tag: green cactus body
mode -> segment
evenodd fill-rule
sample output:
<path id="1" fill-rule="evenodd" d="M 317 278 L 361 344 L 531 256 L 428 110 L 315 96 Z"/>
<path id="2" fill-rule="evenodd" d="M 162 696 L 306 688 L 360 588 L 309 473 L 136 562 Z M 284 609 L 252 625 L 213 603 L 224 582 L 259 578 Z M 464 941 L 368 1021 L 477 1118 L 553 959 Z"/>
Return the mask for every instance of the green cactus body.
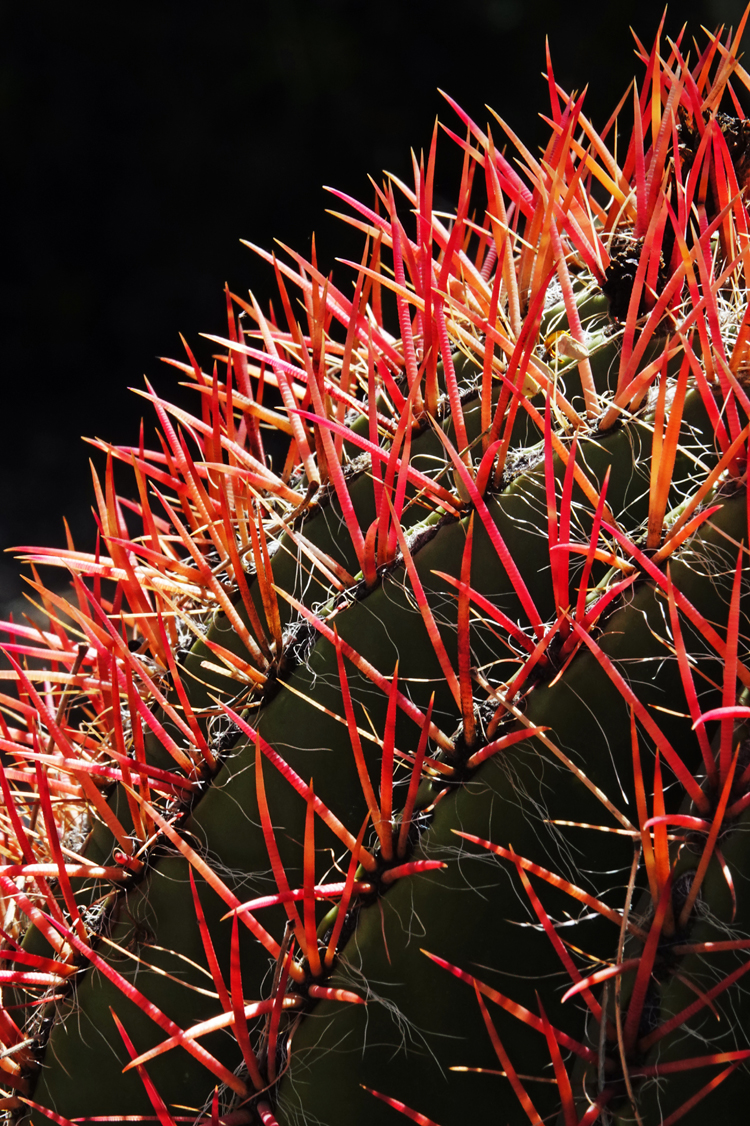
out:
<path id="1" fill-rule="evenodd" d="M 744 855 L 749 793 L 747 539 L 748 328 L 742 123 L 715 112 L 728 85 L 737 41 L 689 75 L 678 49 L 657 66 L 657 41 L 622 165 L 569 97 L 553 94 L 553 133 L 541 164 L 523 151 L 523 178 L 472 121 L 457 212 L 449 228 L 430 208 L 434 161 L 416 168 L 415 188 L 388 184 L 377 212 L 353 205 L 368 242 L 352 299 L 302 259 L 279 269 L 284 328 L 238 297 L 230 309 L 224 378 L 187 363 L 202 402 L 194 417 L 157 399 L 162 452 L 107 447 L 107 474 L 95 487 L 107 556 L 27 550 L 33 561 L 68 565 L 75 588 L 69 600 L 38 589 L 51 616 L 45 667 L 34 632 L 6 622 L 21 702 L 3 697 L 4 907 L 0 1074 L 7 1114 L 67 1122 L 98 1117 L 255 1126 L 397 1122 L 399 1114 L 431 1126 L 494 1118 L 565 1125 L 701 1123 L 706 1106 L 738 1119 L 746 1098 L 748 901 Z M 138 502 L 115 493 L 112 458 L 135 467 Z M 487 187 L 485 224 L 467 220 L 474 177 Z M 266 457 L 261 426 L 288 436 L 289 453 Z M 125 506 L 142 519 L 142 536 L 127 531 Z M 305 315 L 300 323 L 286 283 L 298 286 Z M 407 208 L 418 213 L 416 236 L 403 226 Z"/>

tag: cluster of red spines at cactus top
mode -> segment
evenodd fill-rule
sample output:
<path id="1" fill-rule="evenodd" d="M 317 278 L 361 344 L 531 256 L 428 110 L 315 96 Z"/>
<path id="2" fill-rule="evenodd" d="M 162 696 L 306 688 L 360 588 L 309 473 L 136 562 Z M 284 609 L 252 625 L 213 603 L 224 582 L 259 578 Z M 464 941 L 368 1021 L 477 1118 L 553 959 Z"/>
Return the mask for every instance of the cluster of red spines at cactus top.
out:
<path id="1" fill-rule="evenodd" d="M 188 363 L 174 363 L 200 395 L 195 417 L 146 390 L 160 422 L 159 448 L 95 446 L 107 455 L 103 482 L 95 472 L 97 551 L 26 549 L 35 597 L 50 620 L 46 630 L 31 621 L 3 623 L 18 696 L 1 695 L 3 961 L 0 984 L 38 988 L 40 1004 L 59 994 L 83 958 L 109 975 L 69 882 L 83 875 L 119 886 L 137 878 L 153 841 L 166 837 L 227 903 L 236 951 L 239 925 L 247 926 L 279 964 L 270 998 L 245 1000 L 237 954 L 229 983 L 222 978 L 194 886 L 195 909 L 223 1016 L 186 1030 L 151 1009 L 167 1038 L 143 1057 L 121 1033 L 160 1120 L 173 1121 L 144 1069 L 148 1059 L 179 1044 L 244 1099 L 273 1083 L 281 1013 L 335 992 L 325 986 L 349 903 L 432 862 L 409 861 L 407 833 L 421 777 L 468 770 L 537 728 L 477 741 L 470 635 L 471 611 L 484 614 L 511 637 L 518 661 L 495 717 L 511 712 L 555 643 L 558 666 L 584 645 L 597 654 L 631 709 L 638 824 L 607 802 L 620 828 L 640 843 L 655 910 L 623 1028 L 617 1031 L 629 1082 L 648 1073 L 626 1065 L 637 1044 L 639 1019 L 660 936 L 680 929 L 671 908 L 669 826 L 704 834 L 706 847 L 683 915 L 688 916 L 722 825 L 750 804 L 747 766 L 736 798 L 733 722 L 749 713 L 736 705 L 738 683 L 750 687 L 750 671 L 738 658 L 739 576 L 725 634 L 701 619 L 670 580 L 668 559 L 714 511 L 703 504 L 723 479 L 743 480 L 747 465 L 749 308 L 736 312 L 730 347 L 722 336 L 724 288 L 745 292 L 750 271 L 750 234 L 742 173 L 716 114 L 728 98 L 744 122 L 732 80 L 750 89 L 750 76 L 736 59 L 745 17 L 736 36 L 713 35 L 690 68 L 682 40 L 641 52 L 647 73 L 600 132 L 555 82 L 549 57 L 550 141 L 537 160 L 498 118 L 520 157 L 520 167 L 452 101 L 467 134 L 446 131 L 465 152 L 456 212 L 449 221 L 432 209 L 437 133 L 425 161 L 414 160 L 414 187 L 389 177 L 371 209 L 339 193 L 367 241 L 351 298 L 293 251 L 288 264 L 261 250 L 277 274 L 282 319 L 227 291 L 228 332 L 212 370 L 204 373 L 187 345 Z M 191 701 L 177 655 L 199 637 L 238 698 L 263 691 L 285 655 L 278 597 L 271 576 L 272 541 L 282 527 L 334 595 L 356 586 L 359 577 L 306 539 L 293 520 L 325 490 L 336 496 L 364 584 L 375 587 L 381 569 L 399 558 L 463 721 L 465 761 L 451 763 L 452 738 L 400 690 L 398 677 L 372 668 L 336 631 L 334 618 L 294 601 L 295 610 L 336 647 L 344 715 L 378 848 L 365 847 L 365 827 L 347 828 L 243 718 L 240 703 L 215 703 L 261 750 L 256 760 L 258 805 L 278 893 L 242 904 L 180 834 L 173 818 L 216 768 L 219 755 Z M 644 573 L 664 591 L 688 709 L 699 733 L 708 782 L 701 788 L 595 641 L 594 625 L 612 600 Z M 547 465 L 547 531 L 557 617 L 544 623 L 490 515 L 484 498 L 504 478 L 514 420 L 525 412 L 539 431 Z M 656 403 L 646 544 L 627 537 L 576 457 L 576 435 L 595 425 L 605 431 L 649 396 Z M 421 585 L 401 523 L 409 485 L 425 513 L 471 514 L 460 579 L 442 575 L 456 589 L 458 660 L 453 668 Z M 606 289 L 622 231 L 637 249 L 637 267 L 623 298 L 617 382 L 606 398 L 596 391 L 577 303 L 581 276 Z M 699 389 L 714 426 L 720 459 L 676 520 L 664 520 L 687 380 Z M 527 873 L 552 881 L 621 928 L 620 950 L 634 922 L 557 876 L 490 842 L 474 840 L 514 864 L 577 992 L 601 1020 L 593 985 L 635 967 L 628 961 L 582 975 L 536 897 Z M 307 801 L 304 883 L 292 888 L 280 861 L 264 793 L 263 756 Z M 525 624 L 512 621 L 471 587 L 472 530 L 482 522 L 528 616 Z M 389 700 L 380 779 L 369 777 L 348 689 L 347 664 L 369 679 Z M 578 364 L 583 410 L 556 389 L 538 348 L 545 297 L 554 282 L 568 316 L 564 339 L 551 343 Z M 702 716 L 679 623 L 691 620 L 725 663 L 721 714 Z M 0 1081 L 9 1109 L 25 1098 L 31 1057 L 21 1014 L 0 1008 Z M 400 827 L 392 831 L 396 711 L 403 710 L 422 728 Z M 105 821 L 119 845 L 113 865 L 95 866 L 63 844 L 84 808 Z M 525 1009 L 516 1014 L 546 1037 L 567 1122 L 579 1122 L 560 1048 L 591 1052 Z M 446 461 L 432 477 L 409 462 L 412 438 L 419 426 L 451 413 L 453 441 L 437 428 Z M 472 975 L 444 964 L 473 987 L 502 1066 L 533 1122 L 534 1105 L 495 1031 L 483 997 L 506 1007 L 512 1002 Z M 326 821 L 349 854 L 344 880 L 317 884 L 314 861 L 316 816 Z M 349 493 L 346 444 L 366 456 L 377 516 L 360 528 Z M 232 1027 L 247 1066 L 247 1081 L 231 1074 L 200 1045 L 202 1036 L 219 1027 Z M 468 442 L 455 351 L 475 360 L 482 438 Z M 695 815 L 665 815 L 659 760 L 664 759 L 694 801 Z M 583 489 L 596 516 L 588 543 L 574 542 L 570 527 L 573 484 Z M 636 718 L 657 744 L 657 772 L 650 807 L 641 776 Z M 247 650 L 241 657 L 205 636 L 202 623 L 221 609 Z M 325 949 L 318 948 L 315 903 L 325 898 L 342 906 Z M 705 1093 L 750 1055 L 745 1050 L 679 1061 L 682 1068 L 726 1063 Z M 46 590 L 35 569 L 41 564 L 69 568 L 72 596 Z M 592 602 L 588 585 L 593 560 L 609 562 L 622 574 Z M 18 942 L 29 921 L 42 931 L 56 955 L 51 959 L 25 953 Z M 105 799 L 114 782 L 125 786 L 134 829 L 127 833 Z M 290 924 L 282 941 L 263 928 L 263 908 L 283 903 Z M 624 154 L 616 158 L 609 138 L 631 105 L 634 126 Z M 287 457 L 274 466 L 263 445 L 266 427 L 289 437 Z M 143 752 L 148 729 L 172 759 L 170 770 L 148 765 Z M 114 483 L 117 460 L 133 469 L 138 500 L 119 495 Z M 248 1021 L 266 1014 L 264 1061 L 251 1044 Z M 527 379 L 547 393 L 547 412 L 540 412 L 525 391 Z M 258 576 L 262 615 L 249 595 L 247 562 Z M 704 723 L 721 720 L 720 749 L 711 751 Z M 667 361 L 682 357 L 667 411 Z M 586 557 L 577 588 L 571 582 L 571 554 Z M 487 194 L 483 218 L 475 218 L 476 180 Z M 566 465 L 562 492 L 555 485 L 553 455 Z M 136 986 L 121 978 L 122 993 L 145 1006 Z M 350 426 L 353 412 L 367 420 L 366 435 Z M 646 348 L 662 340 L 657 358 L 645 364 Z M 264 1122 L 274 1122 L 269 1103 L 256 1104 Z M 394 333 L 382 307 L 395 304 Z M 416 1121 L 424 1117 L 381 1095 Z M 598 1102 L 578 1124 L 596 1121 Z"/>

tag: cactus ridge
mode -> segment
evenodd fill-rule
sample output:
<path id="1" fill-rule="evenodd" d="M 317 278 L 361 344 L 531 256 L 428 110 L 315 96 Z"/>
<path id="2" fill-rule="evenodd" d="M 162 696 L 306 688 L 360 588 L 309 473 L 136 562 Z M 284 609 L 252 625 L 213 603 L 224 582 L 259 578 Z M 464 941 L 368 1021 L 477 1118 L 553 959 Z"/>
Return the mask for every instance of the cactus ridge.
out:
<path id="1" fill-rule="evenodd" d="M 550 141 L 537 159 L 500 118 L 484 131 L 447 97 L 460 126 L 443 130 L 465 158 L 453 215 L 433 209 L 437 138 L 413 165 L 413 185 L 386 175 L 372 208 L 334 191 L 365 244 L 351 284 L 340 285 L 292 250 L 278 257 L 253 246 L 276 272 L 278 309 L 226 292 L 227 326 L 209 371 L 194 358 L 170 362 L 197 392 L 192 415 L 145 388 L 158 423 L 153 447 L 92 443 L 107 459 L 93 474 L 98 532 L 96 551 L 21 547 L 39 617 L 1 623 L 16 694 L 0 693 L 0 896 L 0 1107 L 8 1118 L 237 1126 L 412 1122 L 438 1126 L 488 1119 L 574 1126 L 700 1123 L 707 1112 L 740 1120 L 747 1093 L 750 906 L 744 875 L 750 807 L 747 514 L 750 226 L 745 200 L 750 152 L 741 101 L 750 80 L 737 55 L 749 8 L 736 32 L 717 31 L 691 63 L 682 37 L 637 49 L 646 73 L 600 132 L 557 82 L 547 53 Z M 45 588 L 39 567 L 67 569 L 70 593 Z"/>

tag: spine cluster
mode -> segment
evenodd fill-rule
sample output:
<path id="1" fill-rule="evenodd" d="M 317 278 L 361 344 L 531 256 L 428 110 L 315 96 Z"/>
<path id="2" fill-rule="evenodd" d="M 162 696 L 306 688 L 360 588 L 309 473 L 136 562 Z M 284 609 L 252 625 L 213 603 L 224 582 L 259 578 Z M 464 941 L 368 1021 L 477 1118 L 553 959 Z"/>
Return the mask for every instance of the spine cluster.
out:
<path id="1" fill-rule="evenodd" d="M 256 248 L 275 271 L 280 299 L 271 310 L 227 291 L 227 329 L 211 366 L 169 360 L 197 393 L 192 415 L 145 389 L 158 421 L 155 441 L 127 447 L 93 442 L 106 459 L 95 476 L 97 550 L 26 548 L 32 601 L 47 617 L 2 623 L 16 693 L 0 692 L 0 1107 L 13 1119 L 219 1124 L 386 1123 L 401 1115 L 428 1126 L 489 1120 L 576 1125 L 701 1123 L 706 1112 L 740 1121 L 750 1048 L 746 973 L 750 968 L 750 902 L 745 881 L 750 775 L 747 549 L 750 334 L 750 225 L 746 197 L 750 143 L 741 106 L 750 78 L 737 59 L 747 12 L 736 35 L 720 30 L 690 57 L 686 38 L 637 47 L 646 71 L 600 130 L 557 84 L 548 54 L 549 142 L 535 157 L 500 118 L 482 129 L 448 98 L 460 124 L 443 129 L 465 156 L 453 215 L 433 207 L 438 131 L 407 184 L 387 176 L 371 208 L 335 192 L 364 245 L 344 284 L 290 250 L 281 259 Z M 67 568 L 70 594 L 46 589 L 38 568 Z"/>

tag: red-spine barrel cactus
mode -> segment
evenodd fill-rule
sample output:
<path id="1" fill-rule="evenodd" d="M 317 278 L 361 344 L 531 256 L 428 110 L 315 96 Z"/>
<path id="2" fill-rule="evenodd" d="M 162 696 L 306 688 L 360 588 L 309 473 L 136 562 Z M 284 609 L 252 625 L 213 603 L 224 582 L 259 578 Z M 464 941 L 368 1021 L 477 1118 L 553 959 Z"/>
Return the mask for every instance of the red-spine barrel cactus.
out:
<path id="1" fill-rule="evenodd" d="M 279 282 L 275 313 L 231 292 L 213 366 L 172 361 L 197 396 L 192 415 L 145 389 L 159 424 L 155 442 L 123 447 L 94 443 L 107 458 L 93 478 L 99 533 L 96 552 L 23 547 L 33 594 L 49 621 L 3 623 L 17 693 L 2 695 L 0 1078 L 3 1108 L 12 1119 L 282 1126 L 418 1123 L 684 1124 L 743 1117 L 749 1086 L 750 869 L 743 859 L 750 804 L 748 533 L 750 134 L 741 106 L 750 78 L 738 60 L 740 31 L 710 35 L 697 56 L 683 37 L 637 50 L 645 69 L 608 122 L 593 124 L 580 97 L 560 89 L 547 56 L 549 138 L 542 154 L 532 154 L 498 116 L 482 128 L 451 101 L 447 138 L 464 152 L 454 212 L 434 208 L 437 134 L 406 184 L 387 176 L 371 207 L 339 195 L 345 220 L 363 233 L 362 259 L 335 281 L 298 254 L 263 255 Z M 47 565 L 67 568 L 72 585 L 66 597 L 46 589 L 38 573 Z"/>

